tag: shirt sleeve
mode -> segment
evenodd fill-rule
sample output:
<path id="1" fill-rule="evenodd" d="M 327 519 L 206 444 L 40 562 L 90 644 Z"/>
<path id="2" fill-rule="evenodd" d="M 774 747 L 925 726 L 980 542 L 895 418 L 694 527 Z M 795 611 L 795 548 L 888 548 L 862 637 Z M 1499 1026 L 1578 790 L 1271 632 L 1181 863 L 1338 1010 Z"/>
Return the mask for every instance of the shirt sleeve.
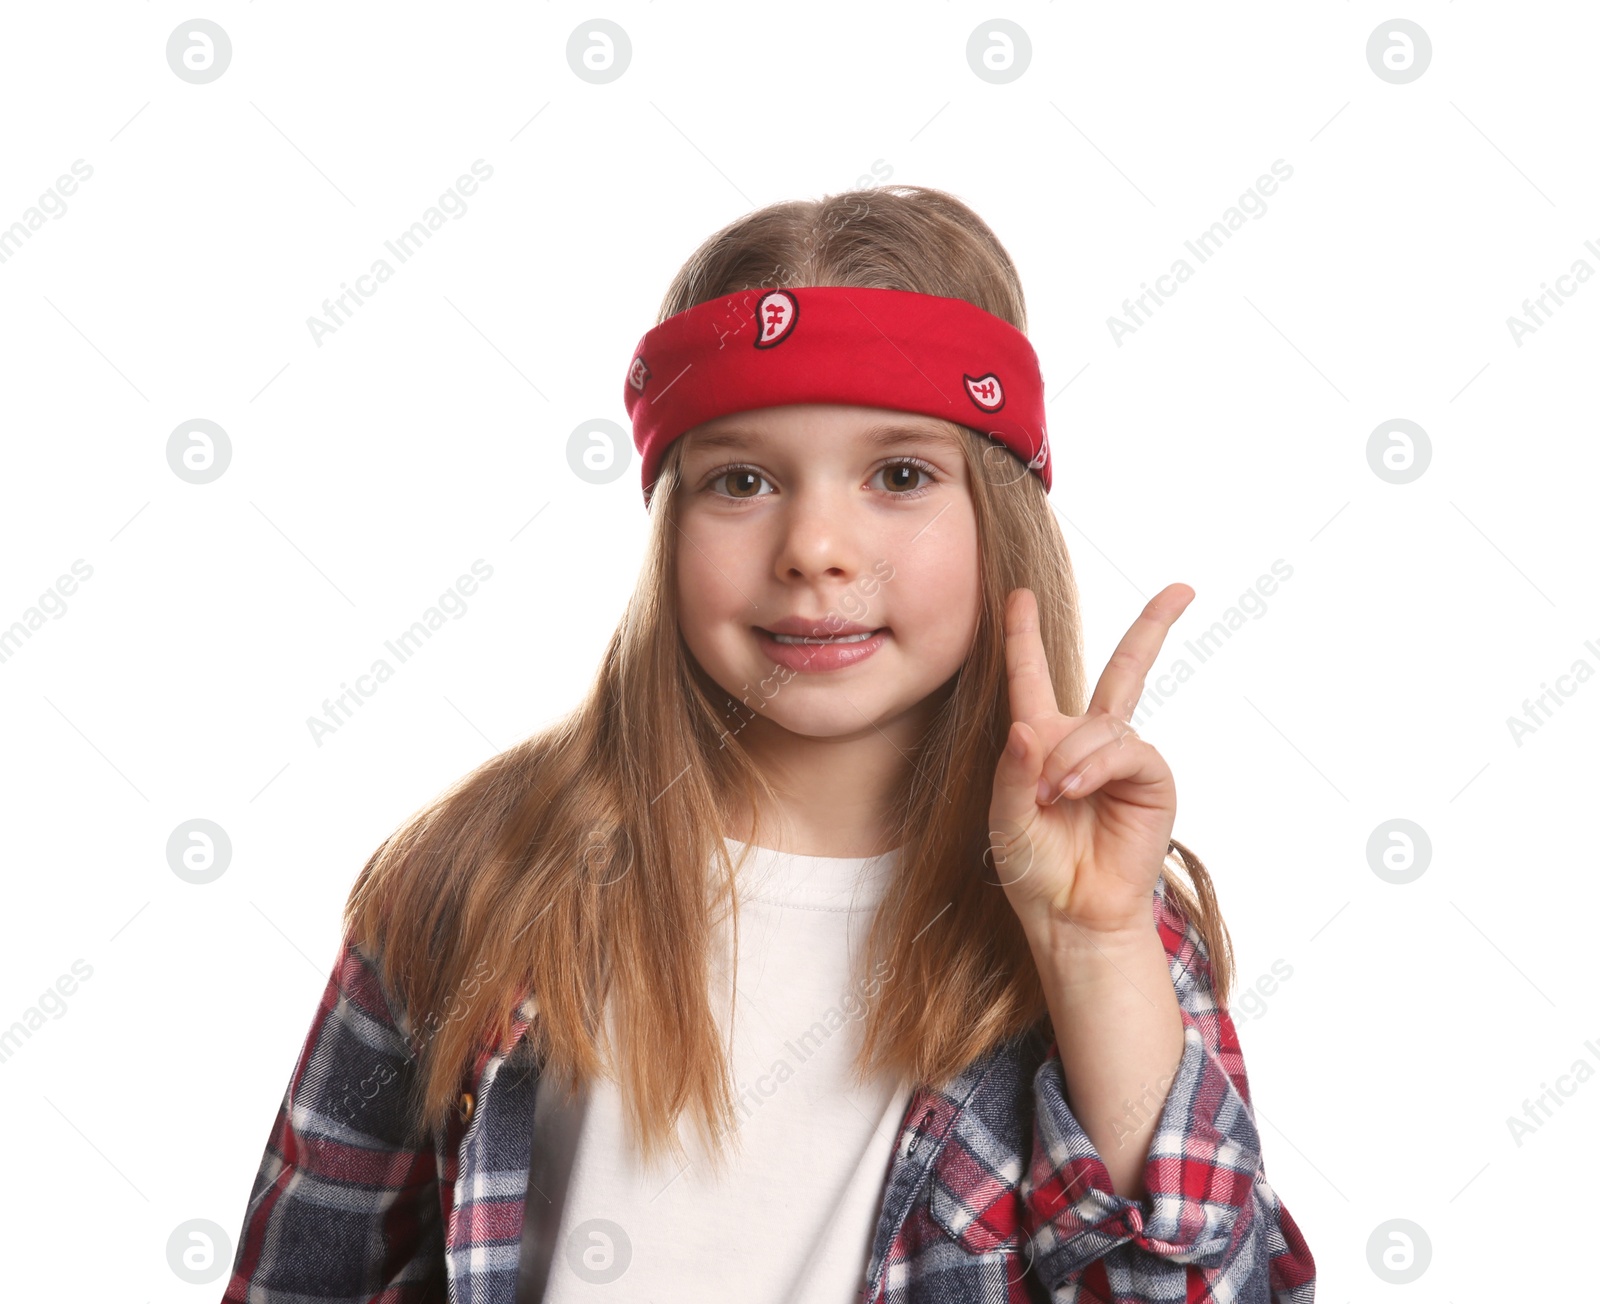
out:
<path id="1" fill-rule="evenodd" d="M 1053 1038 L 1034 1079 L 1035 1127 L 1032 1161 L 1021 1191 L 1029 1214 L 1031 1264 L 1056 1304 L 1130 1304 L 1187 1299 L 1271 1300 L 1273 1304 L 1313 1304 L 1315 1265 L 1304 1238 L 1266 1178 L 1243 1059 L 1231 1016 L 1215 1002 L 1211 965 L 1201 936 L 1162 892 L 1153 902 L 1157 925 L 1167 952 L 1184 1027 L 1183 1053 L 1161 1111 L 1143 1174 L 1145 1194 L 1139 1201 L 1115 1194 L 1106 1168 L 1089 1137 L 1068 1107 L 1058 1046 Z"/>
<path id="2" fill-rule="evenodd" d="M 368 1304 L 418 1304 L 445 1299 L 444 1244 L 436 1152 L 430 1141 L 415 1149 L 406 1139 L 406 1111 L 416 1065 L 402 1020 L 395 1016 L 372 959 L 346 938 L 281 1102 L 251 1192 L 223 1304 L 308 1304 L 308 1300 Z"/>

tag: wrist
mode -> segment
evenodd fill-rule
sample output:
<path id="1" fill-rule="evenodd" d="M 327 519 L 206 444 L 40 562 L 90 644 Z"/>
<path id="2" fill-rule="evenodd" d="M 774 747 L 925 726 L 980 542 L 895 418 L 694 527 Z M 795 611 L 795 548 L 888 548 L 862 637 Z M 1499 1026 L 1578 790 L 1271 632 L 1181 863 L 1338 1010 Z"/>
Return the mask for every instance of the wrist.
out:
<path id="1" fill-rule="evenodd" d="M 1087 928 L 1071 920 L 1055 919 L 1027 931 L 1028 941 L 1040 970 L 1059 983 L 1075 986 L 1090 985 L 1110 978 L 1121 979 L 1131 967 L 1137 968 L 1159 958 L 1162 967 L 1166 968 L 1168 956 L 1153 918 L 1148 916 L 1142 920 L 1111 928 Z"/>

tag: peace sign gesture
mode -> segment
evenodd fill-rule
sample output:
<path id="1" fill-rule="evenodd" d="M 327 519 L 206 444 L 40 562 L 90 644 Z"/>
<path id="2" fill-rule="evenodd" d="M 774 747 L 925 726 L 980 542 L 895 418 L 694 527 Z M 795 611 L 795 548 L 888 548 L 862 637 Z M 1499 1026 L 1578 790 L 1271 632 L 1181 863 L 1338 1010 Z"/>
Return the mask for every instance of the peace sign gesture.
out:
<path id="1" fill-rule="evenodd" d="M 1173 777 L 1163 757 L 1127 723 L 1169 628 L 1195 596 L 1187 584 L 1170 584 L 1148 603 L 1111 655 L 1082 717 L 1060 713 L 1038 628 L 1037 599 L 1031 590 L 1019 587 L 1007 596 L 1004 631 L 1012 724 L 995 773 L 990 814 L 992 857 L 1000 881 L 1029 934 L 1051 938 L 1062 930 L 1114 935 L 1151 927 L 1151 901 L 1167 851 L 1177 805 Z"/>

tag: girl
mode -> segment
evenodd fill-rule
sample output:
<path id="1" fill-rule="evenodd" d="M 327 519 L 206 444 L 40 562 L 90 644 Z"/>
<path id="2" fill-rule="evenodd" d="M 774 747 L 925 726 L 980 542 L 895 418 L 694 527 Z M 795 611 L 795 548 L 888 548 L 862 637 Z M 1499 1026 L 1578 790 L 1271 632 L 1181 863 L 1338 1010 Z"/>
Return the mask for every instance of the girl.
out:
<path id="1" fill-rule="evenodd" d="M 1205 867 L 1170 835 L 1177 801 L 1168 765 L 1127 723 L 1167 631 L 1194 593 L 1172 584 L 1148 603 L 1087 695 L 1072 569 L 1052 510 L 1042 384 L 1014 264 L 985 223 L 948 193 L 897 186 L 771 206 L 718 231 L 683 266 L 624 382 L 652 528 L 643 575 L 586 701 L 560 724 L 485 763 L 384 842 L 360 873 L 346 909 L 344 949 L 290 1081 L 254 1185 L 225 1302 L 755 1300 L 789 1304 L 1314 1299 L 1314 1262 L 1267 1178 L 1237 1037 L 1226 1007 L 1232 952 Z"/>

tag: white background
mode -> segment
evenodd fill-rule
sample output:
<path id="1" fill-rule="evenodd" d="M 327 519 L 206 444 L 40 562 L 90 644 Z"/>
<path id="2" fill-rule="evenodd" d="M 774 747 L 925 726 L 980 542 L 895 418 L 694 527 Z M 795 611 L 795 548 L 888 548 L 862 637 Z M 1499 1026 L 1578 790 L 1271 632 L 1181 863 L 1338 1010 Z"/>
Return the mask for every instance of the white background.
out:
<path id="1" fill-rule="evenodd" d="M 1056 508 L 1077 568 L 1094 673 L 1149 596 L 1176 579 L 1198 590 L 1160 657 L 1163 668 L 1281 557 L 1293 578 L 1142 725 L 1178 777 L 1178 834 L 1208 862 L 1238 949 L 1240 986 L 1289 967 L 1256 1018 L 1237 1011 L 1270 1177 L 1316 1255 L 1320 1300 L 1568 1298 L 1599 1211 L 1592 1180 L 1600 1082 L 1585 1082 L 1520 1146 L 1506 1121 L 1579 1059 L 1600 1067 L 1592 963 L 1595 678 L 1518 746 L 1506 721 L 1579 659 L 1600 670 L 1600 610 L 1593 577 L 1594 381 L 1600 286 L 1588 281 L 1519 347 L 1506 320 L 1581 257 L 1600 270 L 1593 61 L 1600 25 L 1588 6 L 1413 5 L 1433 62 L 1407 85 L 1376 76 L 1365 50 L 1388 5 L 813 4 L 791 10 L 663 3 L 412 6 L 278 4 L 8 6 L 0 52 L 0 229 L 18 220 L 80 158 L 94 175 L 0 265 L 0 629 L 25 615 L 77 558 L 94 574 L 0 666 L 6 873 L 0 1029 L 82 959 L 93 974 L 0 1068 L 9 1147 L 1 1209 L 9 1298 L 214 1300 L 222 1284 L 184 1285 L 166 1263 L 173 1229 L 203 1217 L 236 1234 L 269 1126 L 336 952 L 341 903 L 381 838 L 463 772 L 569 710 L 587 686 L 636 576 L 646 532 L 636 467 L 598 487 L 568 469 L 567 436 L 591 418 L 623 422 L 622 377 L 673 273 L 703 237 L 752 207 L 883 180 L 951 189 L 989 221 L 1020 265 L 1050 402 Z M 467 607 L 320 747 L 305 724 L 480 557 L 494 568 Z M 320 347 L 306 322 L 479 158 L 494 172 L 451 222 Z M 1106 323 L 1281 158 L 1294 175 L 1143 327 L 1117 344 Z M 196 15 L 223 25 L 234 49 L 224 76 L 190 85 L 167 66 L 168 34 Z M 167 836 L 193 817 L 220 823 L 234 848 L 224 876 L 196 887 L 168 868 Z M 596 15 L 623 25 L 633 46 L 624 76 L 590 85 L 567 65 L 568 35 Z M 212 484 L 188 484 L 167 465 L 168 436 L 196 416 L 226 429 L 233 460 Z M 975 76 L 965 53 L 973 29 L 998 15 L 1027 30 L 1032 63 L 1007 85 Z M 1394 817 L 1427 830 L 1432 861 L 1412 883 L 1386 883 L 1368 864 L 1368 835 Z M 1368 436 L 1397 416 L 1427 430 L 1432 460 L 1412 483 L 1388 483 L 1367 462 Z M 1423 1228 L 1432 1262 L 1411 1285 L 1390 1285 L 1369 1266 L 1368 1239 L 1391 1218 Z"/>

